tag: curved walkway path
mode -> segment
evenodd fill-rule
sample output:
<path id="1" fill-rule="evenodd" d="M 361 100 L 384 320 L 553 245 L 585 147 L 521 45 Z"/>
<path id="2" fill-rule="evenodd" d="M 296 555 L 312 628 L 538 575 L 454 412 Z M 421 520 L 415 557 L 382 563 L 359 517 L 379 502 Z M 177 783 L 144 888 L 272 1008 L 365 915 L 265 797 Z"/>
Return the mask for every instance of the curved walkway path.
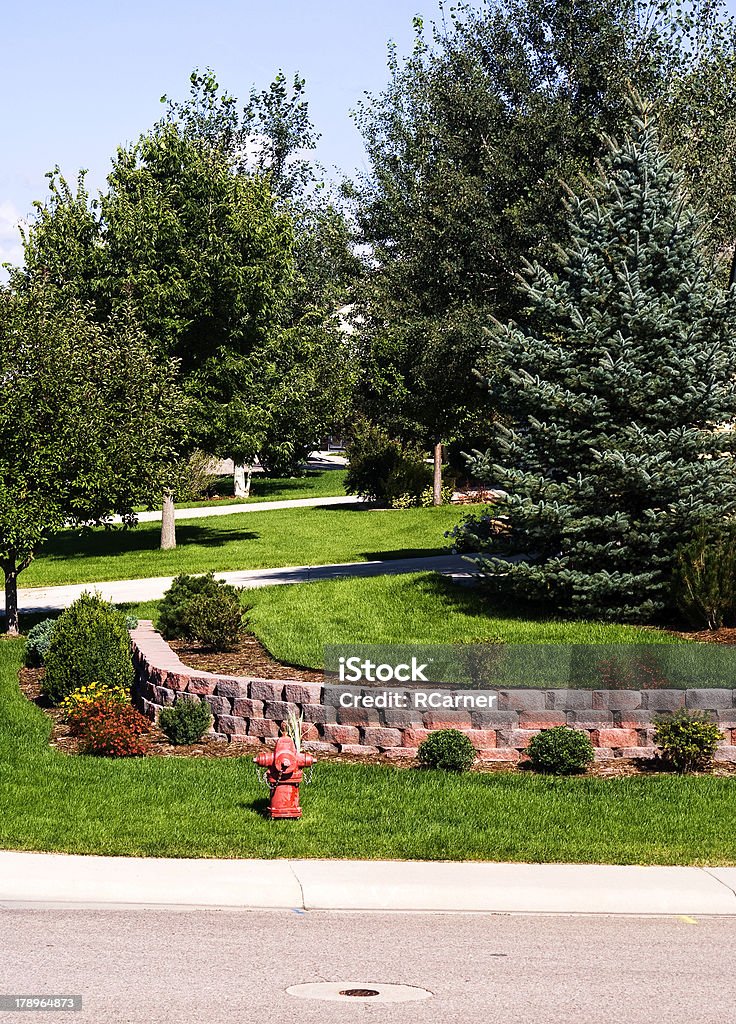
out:
<path id="1" fill-rule="evenodd" d="M 310 566 L 299 566 L 236 571 L 216 572 L 214 576 L 234 585 L 249 588 L 352 577 L 363 577 L 433 571 L 451 576 L 459 581 L 473 581 L 472 563 L 457 554 L 424 557 Z M 117 604 L 139 602 L 160 599 L 171 584 L 173 577 L 162 577 L 33 588 L 19 590 L 19 611 L 24 612 L 46 612 L 65 608 L 86 591 L 96 591 L 104 598 Z M 0 612 L 4 611 L 4 596 L 0 596 Z"/>
<path id="2" fill-rule="evenodd" d="M 306 507 L 322 507 L 346 505 L 360 505 L 367 508 L 371 505 L 354 496 L 334 496 L 266 501 L 252 501 L 244 503 L 176 508 L 175 513 L 176 521 L 243 513 Z M 162 515 L 160 510 L 137 512 L 138 522 L 150 522 L 161 521 Z M 121 522 L 120 517 L 113 517 L 113 522 Z"/>

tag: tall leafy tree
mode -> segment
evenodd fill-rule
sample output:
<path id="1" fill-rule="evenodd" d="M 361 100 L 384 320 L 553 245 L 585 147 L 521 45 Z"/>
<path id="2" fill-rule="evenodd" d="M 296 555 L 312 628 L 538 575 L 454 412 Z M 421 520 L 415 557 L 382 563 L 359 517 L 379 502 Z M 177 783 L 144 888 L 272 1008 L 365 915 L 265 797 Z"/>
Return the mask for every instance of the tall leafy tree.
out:
<path id="1" fill-rule="evenodd" d="M 688 202 L 682 176 L 659 147 L 651 106 L 644 102 L 633 121 L 630 137 L 619 145 L 609 140 L 602 170 L 580 194 L 569 198 L 570 240 L 550 266 L 529 266 L 522 289 L 527 309 L 523 323 L 495 324 L 489 340 L 497 357 L 497 373 L 489 382 L 492 404 L 508 415 L 513 425 L 499 429 L 496 451 L 475 457 L 474 472 L 508 494 L 493 509 L 494 527 L 484 545 L 494 555 L 515 553 L 520 559 L 513 564 L 491 556 L 483 564 L 488 586 L 497 593 L 546 602 L 556 609 L 614 619 L 649 620 L 666 609 L 676 548 L 702 523 L 736 513 L 733 422 L 736 418 L 736 290 L 719 287 L 704 248 L 700 221 Z M 467 524 L 464 533 L 487 535 L 488 521 Z"/>
<path id="2" fill-rule="evenodd" d="M 145 336 L 125 308 L 101 324 L 78 299 L 49 286 L 28 288 L 20 294 L 10 289 L 0 290 L 0 567 L 4 573 L 7 626 L 9 633 L 18 633 L 17 579 L 49 538 L 70 525 L 105 524 L 116 514 L 133 523 L 135 506 L 153 499 L 176 454 L 171 445 L 171 424 L 176 422 L 178 404 L 173 363 L 155 361 Z"/>
<path id="3" fill-rule="evenodd" d="M 483 341 L 474 326 L 489 314 L 501 319 L 522 316 L 525 299 L 516 286 L 516 276 L 525 259 L 546 258 L 567 233 L 562 182 L 593 171 L 602 152 L 601 133 L 615 132 L 627 119 L 627 84 L 632 83 L 645 95 L 664 96 L 663 129 L 671 144 L 678 135 L 679 154 L 693 184 L 713 208 L 721 208 L 719 240 L 711 248 L 721 252 L 734 234 L 729 202 L 720 197 L 736 165 L 736 136 L 721 136 L 722 125 L 736 123 L 728 99 L 735 85 L 731 28 L 721 5 L 698 0 L 690 7 L 666 0 L 486 0 L 479 4 L 461 3 L 428 32 L 417 18 L 415 48 L 405 61 L 390 49 L 388 87 L 359 107 L 356 118 L 367 148 L 371 170 L 352 187 L 363 239 L 370 248 L 371 261 L 361 307 L 361 399 L 364 410 L 398 434 L 432 444 L 458 436 L 468 438 L 487 432 L 489 411 L 481 411 L 470 368 L 476 361 Z M 711 109 L 711 84 L 728 68 L 728 84 L 719 83 L 717 112 Z"/>

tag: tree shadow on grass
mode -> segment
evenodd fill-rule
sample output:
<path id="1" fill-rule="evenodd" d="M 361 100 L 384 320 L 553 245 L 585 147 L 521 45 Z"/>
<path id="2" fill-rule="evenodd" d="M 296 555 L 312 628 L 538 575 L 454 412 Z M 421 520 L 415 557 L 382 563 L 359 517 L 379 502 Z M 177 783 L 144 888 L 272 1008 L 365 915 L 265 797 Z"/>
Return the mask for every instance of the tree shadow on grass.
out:
<path id="1" fill-rule="evenodd" d="M 368 561 L 395 560 L 414 558 L 426 558 L 452 554 L 446 546 L 432 548 L 406 548 L 387 550 L 361 552 L 359 557 Z"/>
<path id="2" fill-rule="evenodd" d="M 129 529 L 115 527 L 108 529 L 97 529 L 76 533 L 66 532 L 50 540 L 44 547 L 41 553 L 44 559 L 51 561 L 63 561 L 76 557 L 86 558 L 123 556 L 129 554 L 160 550 L 160 528 L 157 523 L 154 529 L 140 527 Z M 260 539 L 261 534 L 256 531 L 233 529 L 188 523 L 177 524 L 177 543 L 182 546 L 221 547 L 229 544 Z"/>
<path id="3" fill-rule="evenodd" d="M 552 609 L 536 604 L 523 602 L 516 598 L 512 603 L 485 590 L 482 583 L 471 587 L 461 586 L 451 579 L 436 573 L 427 573 L 414 582 L 415 586 L 425 594 L 434 598 L 438 598 L 445 603 L 450 611 L 481 619 L 496 618 L 523 621 L 560 621 L 561 616 Z"/>

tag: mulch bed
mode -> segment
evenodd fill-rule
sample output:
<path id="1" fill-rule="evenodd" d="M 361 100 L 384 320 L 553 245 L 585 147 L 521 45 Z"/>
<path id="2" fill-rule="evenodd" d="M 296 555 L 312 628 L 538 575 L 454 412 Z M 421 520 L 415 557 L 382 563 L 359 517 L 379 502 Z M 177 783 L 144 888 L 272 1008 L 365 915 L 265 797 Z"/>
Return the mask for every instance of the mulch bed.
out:
<path id="1" fill-rule="evenodd" d="M 219 674 L 252 677 L 267 679 L 297 680 L 313 682 L 323 682 L 323 673 L 319 671 L 295 667 L 276 661 L 258 639 L 253 634 L 244 634 L 232 651 L 217 652 L 206 649 L 190 641 L 178 640 L 168 641 L 169 645 L 176 653 L 184 664 L 189 667 Z"/>

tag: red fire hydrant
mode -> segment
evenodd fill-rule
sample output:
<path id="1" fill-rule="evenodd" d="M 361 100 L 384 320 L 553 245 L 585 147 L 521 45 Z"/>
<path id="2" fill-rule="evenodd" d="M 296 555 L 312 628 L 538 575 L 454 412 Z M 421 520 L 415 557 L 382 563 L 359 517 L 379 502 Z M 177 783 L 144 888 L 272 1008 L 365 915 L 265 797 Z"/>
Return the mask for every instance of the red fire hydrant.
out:
<path id="1" fill-rule="evenodd" d="M 264 750 L 254 758 L 255 764 L 262 768 L 267 768 L 265 778 L 270 788 L 270 797 L 268 815 L 271 819 L 290 818 L 300 818 L 302 814 L 299 798 L 299 786 L 303 778 L 303 768 L 313 765 L 314 759 L 311 755 L 298 752 L 292 739 L 288 736 L 280 736 L 273 751 Z"/>

